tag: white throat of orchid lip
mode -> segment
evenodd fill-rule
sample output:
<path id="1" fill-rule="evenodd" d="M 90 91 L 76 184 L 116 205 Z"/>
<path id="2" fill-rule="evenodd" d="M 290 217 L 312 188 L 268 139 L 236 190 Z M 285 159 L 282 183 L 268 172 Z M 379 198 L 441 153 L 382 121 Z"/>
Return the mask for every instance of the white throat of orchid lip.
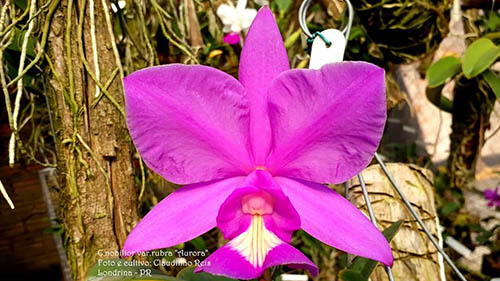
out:
<path id="1" fill-rule="evenodd" d="M 273 213 L 274 199 L 270 194 L 264 191 L 243 196 L 242 201 L 242 211 L 247 214 L 252 215 L 251 223 L 247 230 L 229 242 L 229 247 L 237 251 L 254 267 L 262 267 L 268 252 L 283 242 L 272 232 L 266 229 L 263 217 L 263 215 L 269 215 Z"/>
<path id="2" fill-rule="evenodd" d="M 263 264 L 268 253 L 275 247 L 282 243 L 280 239 L 273 233 L 266 229 L 262 215 L 253 215 L 252 218 L 251 223 L 248 229 L 237 237 L 229 242 L 229 246 L 240 253 L 253 267 L 262 267 Z"/>

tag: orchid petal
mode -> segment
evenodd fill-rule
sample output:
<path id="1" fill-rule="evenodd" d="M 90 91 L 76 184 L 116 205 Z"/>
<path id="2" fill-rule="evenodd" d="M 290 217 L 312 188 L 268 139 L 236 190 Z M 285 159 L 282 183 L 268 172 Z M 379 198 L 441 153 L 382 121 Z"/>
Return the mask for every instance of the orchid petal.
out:
<path id="1" fill-rule="evenodd" d="M 135 72 L 124 79 L 126 102 L 127 121 L 131 135 L 135 145 L 148 166 L 168 180 L 180 184 L 187 184 L 247 174 L 253 166 L 248 150 L 249 144 L 248 128 L 249 124 L 249 110 L 245 96 L 245 91 L 238 81 L 229 75 L 216 69 L 204 66 L 189 66 L 174 64 L 164 66 L 152 67 Z"/>
<path id="2" fill-rule="evenodd" d="M 225 43 L 233 45 L 238 44 L 240 41 L 240 36 L 239 34 L 235 32 L 232 32 L 223 37 L 224 44 Z"/>
<path id="3" fill-rule="evenodd" d="M 251 221 L 251 215 L 243 213 L 242 208 L 242 197 L 249 193 L 257 192 L 260 190 L 255 187 L 245 187 L 241 188 L 238 188 L 232 193 L 228 196 L 219 209 L 217 220 L 217 225 L 223 234 L 225 239 L 232 239 L 236 237 L 243 232 L 248 229 Z"/>
<path id="4" fill-rule="evenodd" d="M 389 243 L 377 228 L 369 221 L 367 217 L 346 199 L 327 187 L 316 183 L 299 180 L 295 180 L 283 177 L 277 177 L 276 180 L 281 186 L 283 191 L 290 199 L 294 207 L 300 215 L 302 229 L 324 243 L 343 251 L 378 261 L 386 265 L 391 266 L 393 262 L 393 256 Z"/>
<path id="5" fill-rule="evenodd" d="M 244 179 L 244 177 L 235 177 L 218 181 L 194 184 L 185 186 L 177 190 L 165 198 L 150 211 L 139 223 L 132 231 L 126 239 L 123 249 L 127 256 L 140 252 L 169 247 L 192 239 L 208 231 L 216 226 L 216 219 L 220 206 L 224 201 Z"/>
<path id="6" fill-rule="evenodd" d="M 227 4 L 221 4 L 218 8 L 216 12 L 219 17 L 224 25 L 228 25 L 231 24 L 237 20 L 237 11 L 235 7 Z"/>
<path id="7" fill-rule="evenodd" d="M 276 78 L 269 92 L 269 111 L 273 140 L 271 152 L 266 165 L 274 175 L 293 177 L 318 182 L 337 183 L 344 182 L 364 169 L 370 162 L 379 144 L 385 124 L 386 110 L 384 70 L 372 64 L 361 62 L 340 62 L 326 65 L 319 70 L 309 70 L 299 69 L 287 71 Z"/>
<path id="8" fill-rule="evenodd" d="M 268 7 L 264 6 L 258 12 L 249 30 L 240 56 L 239 79 L 246 89 L 250 105 L 251 122 L 250 127 L 252 146 L 256 163 L 262 165 L 269 150 L 270 142 L 270 132 L 269 121 L 267 113 L 267 89 L 271 86 L 272 80 L 282 72 L 289 69 L 288 57 L 277 24 L 271 11 Z"/>
<path id="9" fill-rule="evenodd" d="M 496 187 L 493 191 L 493 189 L 487 189 L 484 191 L 484 195 L 486 199 L 490 199 L 491 200 L 495 199 L 499 197 L 498 194 L 498 189 L 500 188 Z"/>
<path id="10" fill-rule="evenodd" d="M 305 269 L 309 271 L 313 276 L 317 276 L 318 272 L 318 269 L 314 263 L 310 260 L 301 252 L 292 246 L 286 243 L 283 243 L 270 251 L 267 256 L 264 265 L 265 268 L 274 266 L 283 265 L 288 265 L 289 267 L 296 268 Z"/>
<path id="11" fill-rule="evenodd" d="M 217 275 L 222 275 L 233 278 L 249 280 L 261 276 L 264 270 L 269 267 L 281 265 L 288 265 L 294 268 L 303 268 L 309 270 L 313 275 L 317 275 L 318 269 L 312 262 L 299 251 L 290 245 L 281 241 L 275 236 L 272 237 L 273 242 L 272 247 L 263 249 L 260 251 L 254 250 L 260 254 L 264 254 L 264 261 L 260 263 L 254 264 L 248 261 L 248 252 L 241 252 L 242 248 L 235 246 L 235 242 L 238 238 L 232 240 L 214 253 L 204 260 L 203 264 L 196 269 L 195 272 L 206 272 Z M 255 246 L 252 243 L 250 247 Z"/>
<path id="12" fill-rule="evenodd" d="M 294 208 L 289 199 L 284 193 L 279 185 L 268 171 L 262 170 L 256 170 L 246 178 L 246 185 L 252 185 L 270 193 L 275 200 L 273 215 L 264 216 L 264 221 L 267 228 L 275 234 L 282 240 L 289 243 L 291 240 L 292 233 L 300 228 L 300 216 Z"/>
<path id="13" fill-rule="evenodd" d="M 263 217 L 266 228 L 272 232 L 282 240 L 286 242 L 291 242 L 292 233 L 300 228 L 300 219 L 299 215 L 283 192 L 278 184 L 267 171 L 261 170 L 255 170 L 245 178 L 244 182 L 228 197 L 221 206 L 217 218 L 217 225 L 224 235 L 224 239 L 232 239 L 239 235 L 246 230 L 250 224 L 251 215 L 243 213 L 242 208 L 242 199 L 245 195 L 258 193 L 263 191 L 271 196 L 273 203 L 273 210 L 272 214 L 265 214 Z"/>
<path id="14" fill-rule="evenodd" d="M 207 272 L 216 275 L 220 275 L 238 279 L 243 279 L 247 280 L 259 277 L 262 273 L 264 269 L 262 268 L 254 267 L 238 252 L 230 248 L 228 244 L 218 249 L 203 261 L 202 265 L 198 266 L 195 270 L 196 273 L 201 272 Z"/>

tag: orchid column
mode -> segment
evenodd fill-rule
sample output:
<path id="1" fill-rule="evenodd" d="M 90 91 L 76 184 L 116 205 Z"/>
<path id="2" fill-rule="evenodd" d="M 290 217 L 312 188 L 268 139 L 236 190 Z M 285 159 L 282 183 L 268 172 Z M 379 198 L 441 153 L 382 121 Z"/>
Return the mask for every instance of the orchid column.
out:
<path id="1" fill-rule="evenodd" d="M 308 258 L 289 244 L 294 230 L 302 229 L 323 242 L 341 250 L 392 265 L 393 257 L 388 242 L 366 217 L 347 200 L 323 184 L 344 182 L 363 170 L 370 162 L 380 142 L 386 118 L 384 70 L 372 64 L 361 62 L 344 62 L 326 65 L 319 70 L 289 69 L 288 59 L 277 25 L 269 8 L 262 7 L 250 28 L 240 58 L 239 81 L 216 69 L 204 66 L 188 66 L 176 64 L 149 68 L 133 73 L 124 79 L 126 94 L 128 126 L 134 142 L 148 166 L 168 180 L 185 186 L 170 195 L 153 208 L 131 233 L 123 246 L 129 254 L 172 246 L 192 239 L 217 226 L 229 242 L 206 259 L 207 263 L 196 270 L 241 279 L 259 278 L 265 268 L 282 264 L 308 269 L 314 276 L 318 269 Z"/>

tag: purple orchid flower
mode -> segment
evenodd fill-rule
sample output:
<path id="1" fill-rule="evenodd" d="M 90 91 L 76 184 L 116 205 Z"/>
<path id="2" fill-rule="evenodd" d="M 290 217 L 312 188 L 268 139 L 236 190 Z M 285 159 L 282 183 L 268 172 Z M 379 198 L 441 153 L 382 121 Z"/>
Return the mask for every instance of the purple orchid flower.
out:
<path id="1" fill-rule="evenodd" d="M 235 32 L 232 32 L 223 37 L 224 44 L 225 43 L 233 45 L 238 44 L 240 41 L 240 37 L 239 33 Z"/>
<path id="2" fill-rule="evenodd" d="M 185 186 L 172 193 L 152 209 L 133 230 L 127 238 L 123 250 L 128 254 L 170 247 L 197 237 L 217 226 L 229 242 L 209 256 L 195 271 L 243 279 L 258 278 L 267 267 L 281 265 L 307 269 L 315 276 L 318 270 L 314 263 L 289 244 L 294 231 L 302 229 L 326 244 L 344 251 L 392 265 L 393 257 L 389 244 L 378 229 L 350 202 L 321 183 L 342 183 L 363 170 L 370 162 L 379 144 L 386 119 L 384 70 L 366 62 L 344 62 L 326 65 L 319 70 L 289 69 L 288 57 L 274 17 L 268 7 L 262 7 L 248 32 L 241 55 L 238 81 L 231 76 L 211 67 L 174 64 L 149 68 L 135 72 L 124 79 L 127 119 L 132 139 L 147 165 L 168 180 Z"/>
<path id="3" fill-rule="evenodd" d="M 494 189 L 487 189 L 484 191 L 484 195 L 485 199 L 489 200 L 488 205 L 490 207 L 496 206 L 496 207 L 500 208 L 500 196 L 498 192 L 499 191 L 499 187 L 497 187 L 493 190 Z"/>

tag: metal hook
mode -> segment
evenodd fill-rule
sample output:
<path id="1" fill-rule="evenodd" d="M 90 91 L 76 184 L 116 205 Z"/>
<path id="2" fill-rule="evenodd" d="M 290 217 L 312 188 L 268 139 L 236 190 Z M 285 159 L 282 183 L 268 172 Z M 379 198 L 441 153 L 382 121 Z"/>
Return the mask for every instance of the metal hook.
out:
<path id="1" fill-rule="evenodd" d="M 313 38 L 316 36 L 310 32 L 307 26 L 306 20 L 307 12 L 308 9 L 312 1 L 313 0 L 304 0 L 301 4 L 298 15 L 299 25 L 305 35 L 309 38 Z M 350 1 L 348 0 L 344 0 L 347 4 L 348 21 L 347 24 L 341 31 L 346 39 L 346 41 L 348 40 L 350 33 L 352 24 L 354 17 L 354 10 L 352 5 Z"/>

